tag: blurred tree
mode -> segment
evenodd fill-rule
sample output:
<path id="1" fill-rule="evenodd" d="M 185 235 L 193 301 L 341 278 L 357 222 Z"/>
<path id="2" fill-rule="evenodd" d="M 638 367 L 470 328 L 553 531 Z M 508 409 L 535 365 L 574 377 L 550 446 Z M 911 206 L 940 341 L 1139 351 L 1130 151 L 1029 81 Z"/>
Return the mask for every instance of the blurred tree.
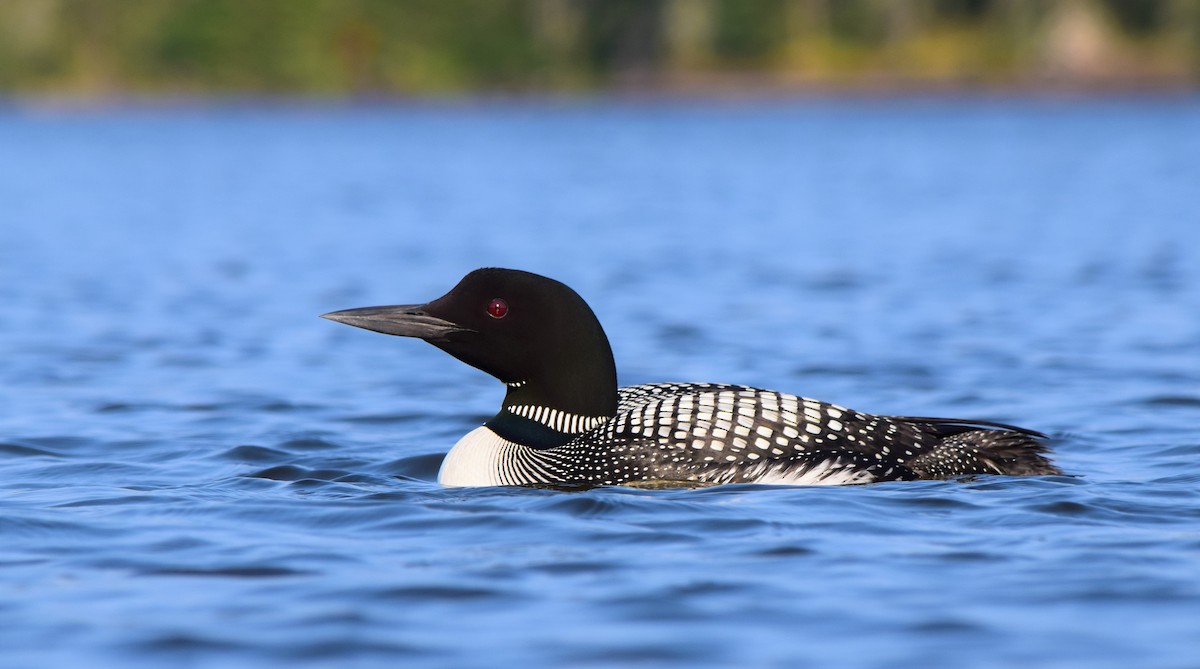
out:
<path id="1" fill-rule="evenodd" d="M 587 66 L 600 81 L 644 77 L 665 59 L 663 21 L 665 4 L 660 0 L 583 0 L 584 14 L 584 27 L 582 37 L 586 46 Z"/>
<path id="2" fill-rule="evenodd" d="M 769 66 L 781 51 L 787 40 L 786 24 L 780 20 L 784 15 L 785 0 L 758 0 L 754 2 L 745 2 L 738 0 L 719 0 L 715 5 L 715 30 L 712 34 L 715 55 L 719 62 L 740 67 Z"/>
<path id="3" fill-rule="evenodd" d="M 1101 4 L 1115 19 L 1118 26 L 1126 33 L 1137 36 L 1143 36 L 1150 35 L 1161 29 L 1165 17 L 1167 13 L 1167 3 L 1163 0 L 1102 0 Z"/>

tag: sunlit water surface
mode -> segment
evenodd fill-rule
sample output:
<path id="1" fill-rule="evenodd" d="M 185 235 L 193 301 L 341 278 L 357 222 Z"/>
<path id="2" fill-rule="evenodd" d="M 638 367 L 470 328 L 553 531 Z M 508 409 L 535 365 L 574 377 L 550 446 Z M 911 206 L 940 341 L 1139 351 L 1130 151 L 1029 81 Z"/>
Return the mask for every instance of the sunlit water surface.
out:
<path id="1" fill-rule="evenodd" d="M 260 108 L 76 111 L 13 107 L 0 112 L 0 659 L 3 667 L 324 666 L 1200 667 L 1200 101 L 928 101 L 578 104 L 528 103 L 366 108 Z M 347 328 L 316 317 L 337 308 L 431 300 L 471 269 L 495 264 L 537 271 L 570 283 L 593 305 L 612 339 L 623 383 L 677 380 L 745 383 L 816 397 L 870 412 L 988 418 L 1048 431 L 1067 476 L 800 488 L 737 486 L 692 490 L 441 489 L 434 481 L 442 453 L 497 409 L 503 387 L 427 345 Z"/>

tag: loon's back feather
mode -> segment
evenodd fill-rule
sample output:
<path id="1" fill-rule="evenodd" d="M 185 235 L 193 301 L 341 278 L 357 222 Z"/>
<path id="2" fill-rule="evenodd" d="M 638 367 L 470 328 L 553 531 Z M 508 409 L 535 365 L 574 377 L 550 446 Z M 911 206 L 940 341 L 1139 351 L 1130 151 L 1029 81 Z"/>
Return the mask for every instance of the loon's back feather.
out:
<path id="1" fill-rule="evenodd" d="M 644 480 L 689 482 L 703 484 L 730 483 L 864 483 L 887 480 L 936 479 L 974 474 L 1013 473 L 1014 466 L 1027 473 L 1060 473 L 1042 455 L 1044 447 L 1024 431 L 979 428 L 979 422 L 898 418 L 867 414 L 809 398 L 743 386 L 716 384 L 646 384 L 619 389 L 618 416 L 560 446 L 531 454 L 554 470 L 573 471 L 586 483 L 610 485 Z"/>

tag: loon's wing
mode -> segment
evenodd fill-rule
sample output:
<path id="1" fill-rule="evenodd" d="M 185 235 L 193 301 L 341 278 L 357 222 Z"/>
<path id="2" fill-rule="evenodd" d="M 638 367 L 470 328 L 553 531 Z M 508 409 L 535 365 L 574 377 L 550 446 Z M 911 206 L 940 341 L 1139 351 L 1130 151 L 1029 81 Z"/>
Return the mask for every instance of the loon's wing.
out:
<path id="1" fill-rule="evenodd" d="M 1064 473 L 1046 457 L 1048 436 L 1040 432 L 1003 423 L 920 417 L 888 417 L 892 420 L 907 422 L 937 438 L 934 447 L 907 461 L 907 465 L 922 478 L 946 478 L 965 474 L 988 473 L 1011 475 L 1055 475 Z"/>

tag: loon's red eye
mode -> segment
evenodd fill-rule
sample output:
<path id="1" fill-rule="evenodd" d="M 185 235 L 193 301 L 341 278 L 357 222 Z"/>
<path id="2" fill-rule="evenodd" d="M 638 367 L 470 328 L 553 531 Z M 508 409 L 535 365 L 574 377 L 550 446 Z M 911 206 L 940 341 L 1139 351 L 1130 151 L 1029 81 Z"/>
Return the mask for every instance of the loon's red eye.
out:
<path id="1" fill-rule="evenodd" d="M 508 306 L 506 301 L 500 298 L 494 298 L 489 304 L 487 308 L 487 313 L 494 318 L 499 319 L 504 317 L 508 312 Z"/>

